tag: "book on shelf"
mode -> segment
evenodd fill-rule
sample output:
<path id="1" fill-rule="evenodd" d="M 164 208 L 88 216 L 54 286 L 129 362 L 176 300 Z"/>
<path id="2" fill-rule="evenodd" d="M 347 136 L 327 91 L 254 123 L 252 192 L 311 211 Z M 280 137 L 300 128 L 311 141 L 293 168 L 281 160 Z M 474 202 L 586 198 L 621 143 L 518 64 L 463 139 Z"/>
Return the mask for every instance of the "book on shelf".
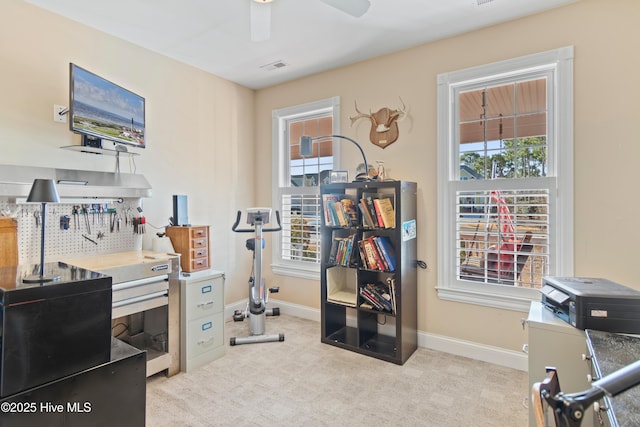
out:
<path id="1" fill-rule="evenodd" d="M 358 241 L 358 249 L 363 268 L 370 270 L 387 271 L 391 272 L 396 270 L 396 260 L 395 251 L 389 237 L 385 236 L 372 236 Z"/>
<path id="2" fill-rule="evenodd" d="M 389 288 L 389 293 L 391 298 L 392 306 L 392 311 L 395 315 L 396 311 L 396 303 L 395 282 L 395 278 L 388 278 L 387 280 L 387 284 Z"/>
<path id="3" fill-rule="evenodd" d="M 394 248 L 390 238 L 386 236 L 376 236 L 374 240 L 387 266 L 387 271 L 395 271 L 396 267 L 396 257 Z"/>
<path id="4" fill-rule="evenodd" d="M 357 225 L 358 218 L 358 214 L 355 200 L 351 196 L 343 194 L 323 194 L 322 198 L 325 223 L 327 226 L 342 227 Z"/>
<path id="5" fill-rule="evenodd" d="M 359 203 L 359 207 L 363 215 L 364 225 L 369 228 L 377 228 L 377 222 L 374 221 L 373 217 L 369 208 L 368 203 L 366 198 L 361 198 Z"/>
<path id="6" fill-rule="evenodd" d="M 371 195 L 366 198 L 368 207 L 374 222 L 375 226 L 374 228 L 384 228 L 384 227 L 381 216 L 379 216 L 375 206 L 374 199 Z"/>
<path id="7" fill-rule="evenodd" d="M 374 229 L 383 228 L 395 228 L 395 213 L 392 198 L 388 196 L 375 194 L 375 195 L 363 196 L 357 205 L 362 213 L 363 223 L 366 227 Z"/>
<path id="8" fill-rule="evenodd" d="M 385 228 L 395 228 L 395 213 L 393 205 L 390 198 L 380 198 L 375 201 L 380 212 L 380 215 Z"/>
<path id="9" fill-rule="evenodd" d="M 359 289 L 359 293 L 365 302 L 360 304 L 361 307 L 367 308 L 371 307 L 378 310 L 395 314 L 394 301 L 393 303 L 394 297 L 391 293 L 390 287 L 388 284 L 378 283 L 375 284 L 369 283 Z"/>
<path id="10" fill-rule="evenodd" d="M 327 262 L 331 265 L 336 263 L 337 254 L 339 249 L 339 240 L 334 238 L 332 241 L 332 244 L 330 250 L 329 257 Z"/>
<path id="11" fill-rule="evenodd" d="M 329 255 L 328 263 L 344 266 L 348 266 L 354 264 L 353 249 L 355 238 L 355 233 L 345 237 L 335 236 L 333 237 Z"/>
<path id="12" fill-rule="evenodd" d="M 330 208 L 338 199 L 339 195 L 335 194 L 323 194 L 322 197 L 324 218 L 326 226 L 330 226 L 337 221 L 337 216 L 334 216 L 334 209 Z"/>
<path id="13" fill-rule="evenodd" d="M 340 203 L 342 204 L 342 211 L 344 212 L 346 219 L 346 225 L 351 226 L 358 226 L 358 210 L 357 205 L 355 199 L 350 196 L 345 196 L 340 199 Z"/>
<path id="14" fill-rule="evenodd" d="M 364 239 L 359 241 L 359 245 L 360 244 L 364 253 L 365 264 L 368 270 L 381 270 L 376 261 L 376 258 L 374 254 L 374 249 L 371 243 L 368 239 Z"/>
<path id="15" fill-rule="evenodd" d="M 370 305 L 374 308 L 381 311 L 385 310 L 385 308 L 382 303 L 377 300 L 370 291 L 363 287 L 362 289 L 361 287 L 359 292 L 361 297 Z M 365 308 L 369 308 L 366 305 Z M 361 306 L 362 308 L 362 303 Z"/>
<path id="16" fill-rule="evenodd" d="M 387 266 L 384 261 L 376 242 L 377 237 L 370 237 L 367 239 L 371 247 L 371 251 L 375 259 L 375 264 L 376 264 L 378 268 L 376 269 L 383 271 L 388 270 Z"/>
<path id="17" fill-rule="evenodd" d="M 360 240 L 357 243 L 358 251 L 361 263 L 361 266 L 365 268 L 366 269 L 370 269 L 367 258 L 363 243 L 362 242 L 364 241 Z"/>
<path id="18" fill-rule="evenodd" d="M 381 283 L 375 284 L 368 284 L 367 289 L 380 301 L 387 311 L 395 313 L 392 302 L 393 298 L 389 285 Z"/>

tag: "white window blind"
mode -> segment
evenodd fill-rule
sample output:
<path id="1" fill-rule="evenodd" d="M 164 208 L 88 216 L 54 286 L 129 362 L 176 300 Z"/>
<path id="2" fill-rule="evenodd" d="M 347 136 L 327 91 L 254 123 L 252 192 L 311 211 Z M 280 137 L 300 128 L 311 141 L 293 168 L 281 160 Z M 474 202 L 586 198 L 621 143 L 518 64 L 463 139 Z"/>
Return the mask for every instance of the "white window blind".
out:
<path id="1" fill-rule="evenodd" d="M 282 209 L 283 213 L 282 222 L 282 251 L 281 255 L 284 260 L 309 262 L 314 263 L 320 263 L 320 257 L 319 217 L 321 210 L 318 194 L 284 194 L 282 198 Z"/>
<path id="2" fill-rule="evenodd" d="M 461 280 L 466 280 L 517 286 L 532 288 L 540 285 L 543 276 L 549 274 L 549 193 L 546 189 L 516 190 L 503 191 L 495 190 L 458 191 L 456 195 L 457 205 L 457 228 L 456 232 L 458 276 Z"/>

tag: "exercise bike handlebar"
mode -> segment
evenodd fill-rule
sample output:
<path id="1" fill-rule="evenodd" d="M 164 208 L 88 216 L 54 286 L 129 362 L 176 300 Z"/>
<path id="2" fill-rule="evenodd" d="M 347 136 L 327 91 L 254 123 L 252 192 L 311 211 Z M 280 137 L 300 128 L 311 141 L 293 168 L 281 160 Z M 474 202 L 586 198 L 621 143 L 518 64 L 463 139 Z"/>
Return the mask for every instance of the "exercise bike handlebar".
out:
<path id="1" fill-rule="evenodd" d="M 237 217 L 235 222 L 232 227 L 232 231 L 236 232 L 245 233 L 251 233 L 255 232 L 255 228 L 245 229 L 237 229 L 241 219 L 242 213 L 240 210 L 237 213 Z M 274 232 L 281 231 L 282 227 L 281 226 L 279 211 L 275 210 L 276 221 L 278 226 L 274 228 L 262 228 L 262 232 Z"/>

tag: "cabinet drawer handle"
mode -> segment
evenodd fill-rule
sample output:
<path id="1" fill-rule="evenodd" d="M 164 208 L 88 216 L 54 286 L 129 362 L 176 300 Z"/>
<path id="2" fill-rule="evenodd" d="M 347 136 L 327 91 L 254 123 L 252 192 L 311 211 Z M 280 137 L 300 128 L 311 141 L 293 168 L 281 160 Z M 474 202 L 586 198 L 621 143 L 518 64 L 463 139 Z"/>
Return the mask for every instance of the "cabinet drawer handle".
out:
<path id="1" fill-rule="evenodd" d="M 214 338 L 212 337 L 206 340 L 198 340 L 197 344 L 200 345 L 204 345 L 208 344 L 213 341 L 214 341 Z"/>
<path id="2" fill-rule="evenodd" d="M 211 301 L 204 302 L 197 304 L 197 307 L 205 307 L 214 304 L 214 300 L 209 300 Z"/>

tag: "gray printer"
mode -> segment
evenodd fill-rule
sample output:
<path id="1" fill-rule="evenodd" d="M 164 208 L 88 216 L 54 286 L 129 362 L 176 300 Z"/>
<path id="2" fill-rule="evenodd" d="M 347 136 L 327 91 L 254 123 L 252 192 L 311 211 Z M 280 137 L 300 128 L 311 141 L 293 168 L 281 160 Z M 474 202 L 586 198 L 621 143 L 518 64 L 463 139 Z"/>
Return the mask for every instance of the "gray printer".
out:
<path id="1" fill-rule="evenodd" d="M 640 334 L 640 292 L 609 280 L 600 278 L 566 277 L 543 277 L 542 302 L 544 307 L 550 310 L 557 316 L 578 329 L 594 329 L 608 332 L 621 333 Z"/>

